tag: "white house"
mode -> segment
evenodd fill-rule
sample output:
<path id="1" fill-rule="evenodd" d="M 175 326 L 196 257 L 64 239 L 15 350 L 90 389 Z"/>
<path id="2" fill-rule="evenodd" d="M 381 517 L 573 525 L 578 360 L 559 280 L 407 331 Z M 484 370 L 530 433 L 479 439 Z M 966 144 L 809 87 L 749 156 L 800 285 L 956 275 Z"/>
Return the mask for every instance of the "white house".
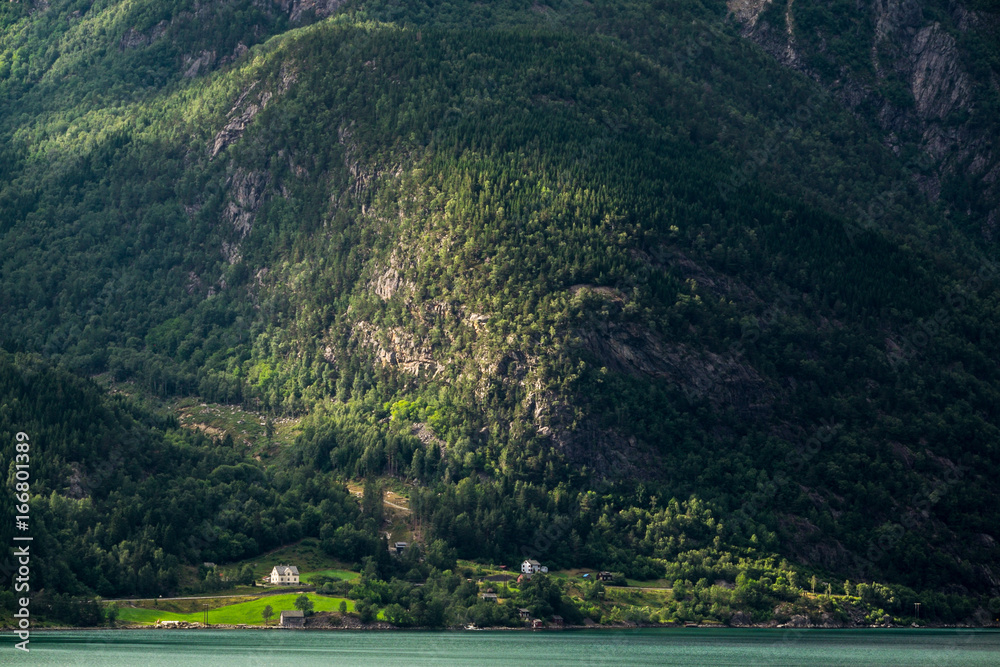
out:
<path id="1" fill-rule="evenodd" d="M 278 565 L 273 568 L 270 577 L 270 583 L 273 585 L 293 585 L 299 583 L 299 572 L 296 566 L 290 566 Z"/>
<path id="2" fill-rule="evenodd" d="M 536 573 L 548 573 L 548 567 L 541 565 L 537 560 L 531 559 L 523 561 L 521 568 L 521 572 L 529 576 Z"/>

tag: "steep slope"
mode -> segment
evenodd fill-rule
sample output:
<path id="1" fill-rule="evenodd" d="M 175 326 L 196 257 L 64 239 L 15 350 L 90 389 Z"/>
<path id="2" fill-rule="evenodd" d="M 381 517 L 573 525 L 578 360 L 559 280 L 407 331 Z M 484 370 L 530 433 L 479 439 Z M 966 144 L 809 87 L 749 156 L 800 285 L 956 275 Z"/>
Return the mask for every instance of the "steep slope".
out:
<path id="1" fill-rule="evenodd" d="M 833 92 L 844 105 L 884 131 L 884 143 L 898 153 L 915 152 L 920 164 L 914 178 L 928 198 L 945 202 L 957 214 L 959 222 L 992 243 L 1000 220 L 1000 158 L 996 144 L 996 119 L 1000 112 L 1000 15 L 994 3 L 893 0 L 884 2 L 854 3 L 730 2 L 729 8 L 743 24 L 743 32 L 789 66 L 809 74 Z"/>
<path id="2" fill-rule="evenodd" d="M 181 430 L 174 419 L 151 414 L 124 396 L 109 396 L 93 383 L 56 369 L 36 357 L 0 353 L 0 434 L 6 439 L 0 462 L 13 483 L 16 462 L 28 465 L 30 496 L 28 513 L 17 511 L 13 502 L 3 504 L 4 525 L 0 535 L 11 544 L 15 513 L 28 515 L 27 532 L 17 534 L 32 536 L 30 588 L 33 620 L 38 614 L 75 624 L 100 622 L 66 609 L 63 595 L 155 595 L 177 590 L 180 581 L 188 576 L 184 566 L 209 560 L 227 562 L 254 555 L 309 534 L 329 533 L 346 524 L 359 523 L 358 508 L 346 488 L 328 477 L 307 475 L 297 478 L 294 493 L 288 493 L 288 480 L 270 476 L 228 440 L 219 443 Z M 9 554 L 0 561 L 0 569 L 9 581 L 18 565 Z M 9 582 L 0 594 L 4 617 L 14 601 Z M 30 443 L 27 457 L 15 458 L 14 442 Z M 62 614 L 52 608 L 63 602 Z"/>
<path id="3" fill-rule="evenodd" d="M 694 578 L 732 571 L 726 559 L 774 550 L 818 572 L 978 594 L 996 593 L 998 495 L 996 281 L 993 252 L 941 203 L 928 201 L 909 159 L 884 146 L 880 130 L 725 26 L 723 6 L 614 3 L 546 8 L 511 2 L 494 9 L 457 2 L 405 10 L 376 3 L 216 3 L 141 11 L 144 3 L 52 3 L 44 13 L 8 7 L 6 20 L 44 60 L 5 79 L 4 120 L 2 326 L 4 345 L 40 352 L 83 373 L 107 372 L 161 394 L 194 394 L 275 412 L 310 413 L 301 442 L 271 462 L 360 475 L 393 474 L 421 482 L 414 501 L 416 516 L 468 556 L 508 557 L 544 526 L 567 523 L 565 544 L 549 547 L 554 561 Z M 80 22 L 65 35 L 96 35 L 90 43 L 56 35 L 61 20 Z M 286 26 L 337 11 L 333 19 L 285 31 Z M 192 30 L 192 15 L 221 31 Z M 693 516 L 682 540 L 669 536 Z M 693 498 L 683 509 L 666 498 Z"/>

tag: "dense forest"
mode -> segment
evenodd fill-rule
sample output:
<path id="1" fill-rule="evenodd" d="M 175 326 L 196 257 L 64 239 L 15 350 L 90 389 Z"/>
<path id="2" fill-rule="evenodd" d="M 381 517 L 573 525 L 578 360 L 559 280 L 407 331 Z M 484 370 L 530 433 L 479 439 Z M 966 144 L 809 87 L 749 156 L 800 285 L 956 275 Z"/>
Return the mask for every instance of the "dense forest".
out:
<path id="1" fill-rule="evenodd" d="M 32 508 L 42 562 L 37 571 L 54 619 L 68 617 L 67 599 L 165 594 L 207 586 L 200 562 L 233 563 L 306 538 L 364 574 L 350 595 L 400 626 L 511 622 L 455 574 L 456 558 L 515 564 L 523 555 L 542 556 L 554 567 L 608 569 L 631 579 L 673 581 L 674 600 L 656 618 L 729 620 L 739 610 L 763 622 L 787 602 L 812 614 L 847 613 L 804 589 L 857 597 L 873 618 L 905 614 L 919 600 L 938 622 L 972 622 L 1000 593 L 996 528 L 1000 520 L 998 275 L 993 190 L 958 154 L 935 155 L 916 133 L 892 133 L 862 106 L 845 104 L 836 71 L 867 81 L 901 109 L 909 105 L 907 82 L 867 71 L 859 45 L 876 31 L 861 9 L 803 10 L 800 66 L 781 62 L 719 2 L 317 2 L 52 0 L 0 6 L 0 346 L 0 464 L 12 472 L 15 432 L 32 434 Z M 940 121 L 959 132 L 994 132 L 998 76 L 990 8 L 969 5 L 981 20 L 954 42 L 972 103 Z M 279 445 L 269 427 L 258 444 L 192 430 L 162 406 L 179 397 L 241 407 L 266 421 L 295 420 L 295 441 Z M 377 502 L 353 499 L 344 484 L 367 479 L 366 498 L 380 479 L 405 484 L 421 544 L 406 560 L 389 558 Z M 541 578 L 518 594 L 538 615 L 602 621 L 597 587 L 578 600 Z M 926 2 L 927 19 L 951 27 L 936 2 Z M 0 537 L 8 544 L 14 508 L 6 503 Z"/>

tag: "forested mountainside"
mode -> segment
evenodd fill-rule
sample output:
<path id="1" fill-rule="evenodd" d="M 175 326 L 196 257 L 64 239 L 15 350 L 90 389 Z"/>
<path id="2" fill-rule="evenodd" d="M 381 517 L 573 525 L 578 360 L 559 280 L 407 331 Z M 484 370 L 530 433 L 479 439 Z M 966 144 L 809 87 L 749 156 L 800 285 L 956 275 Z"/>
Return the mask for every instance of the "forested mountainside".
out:
<path id="1" fill-rule="evenodd" d="M 743 24 L 742 33 L 757 42 L 780 61 L 823 83 L 843 104 L 884 132 L 884 143 L 897 152 L 914 147 L 923 153 L 923 168 L 917 176 L 921 191 L 931 201 L 943 199 L 969 223 L 978 224 L 986 241 L 993 242 L 1000 219 L 1000 191 L 996 119 L 1000 114 L 997 72 L 1000 68 L 1000 9 L 995 2 L 925 2 L 892 0 L 848 7 L 848 3 L 732 2 L 727 6 Z"/>
<path id="2" fill-rule="evenodd" d="M 377 520 L 363 521 L 339 482 L 392 477 L 412 484 L 413 519 L 424 542 L 464 557 L 513 562 L 547 534 L 543 557 L 556 566 L 605 568 L 639 578 L 737 581 L 746 595 L 710 611 L 720 621 L 740 607 L 765 615 L 806 576 L 890 584 L 875 602 L 895 614 L 915 599 L 933 599 L 938 620 L 967 620 L 1000 592 L 1000 492 L 997 213 L 998 10 L 987 2 L 833 3 L 615 2 L 434 2 L 54 0 L 0 6 L 0 339 L 5 349 L 4 464 L 24 420 L 50 431 L 38 501 L 51 510 L 50 538 L 116 563 L 108 579 L 52 567 L 51 591 L 76 595 L 177 590 L 179 569 L 211 558 L 180 546 L 201 524 L 228 519 L 233 546 L 210 556 L 228 563 L 307 535 L 349 562 L 379 553 Z M 295 444 L 223 442 L 179 430 L 177 421 L 103 392 L 80 375 L 151 398 L 194 397 L 300 422 Z M 120 447 L 129 447 L 128 485 L 116 494 L 78 480 Z M 135 499 L 166 490 L 199 506 L 175 521 Z M 84 403 L 79 417 L 59 415 L 64 384 Z M 704 605 L 693 591 L 677 604 Z M 352 530 L 350 547 L 332 534 Z"/>

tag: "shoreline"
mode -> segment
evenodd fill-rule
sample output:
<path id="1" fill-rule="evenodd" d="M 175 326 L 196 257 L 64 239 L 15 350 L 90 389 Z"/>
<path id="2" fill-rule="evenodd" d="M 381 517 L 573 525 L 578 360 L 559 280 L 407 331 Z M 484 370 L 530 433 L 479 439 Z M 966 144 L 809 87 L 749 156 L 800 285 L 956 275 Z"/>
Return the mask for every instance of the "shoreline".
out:
<path id="1" fill-rule="evenodd" d="M 172 631 L 237 630 L 272 631 L 343 632 L 476 632 L 482 631 L 499 632 L 536 632 L 650 630 L 674 631 L 679 630 L 770 630 L 829 631 L 848 630 L 852 631 L 867 630 L 875 631 L 894 630 L 1000 630 L 1000 624 L 983 625 L 957 625 L 937 624 L 914 627 L 901 625 L 877 626 L 852 626 L 830 627 L 817 626 L 799 627 L 784 625 L 762 624 L 731 626 L 721 624 L 699 625 L 645 625 L 633 624 L 611 625 L 570 625 L 540 628 L 522 627 L 489 627 L 470 629 L 466 627 L 447 627 L 443 628 L 423 627 L 398 627 L 385 623 L 367 625 L 288 628 L 273 626 L 242 625 L 238 624 L 199 625 L 191 627 L 156 627 L 152 625 L 129 625 L 113 627 L 98 626 L 84 627 L 49 627 L 32 629 L 32 633 L 78 631 L 88 632 L 99 631 L 137 631 L 141 630 Z M 4 632 L 15 628 L 5 627 Z"/>

